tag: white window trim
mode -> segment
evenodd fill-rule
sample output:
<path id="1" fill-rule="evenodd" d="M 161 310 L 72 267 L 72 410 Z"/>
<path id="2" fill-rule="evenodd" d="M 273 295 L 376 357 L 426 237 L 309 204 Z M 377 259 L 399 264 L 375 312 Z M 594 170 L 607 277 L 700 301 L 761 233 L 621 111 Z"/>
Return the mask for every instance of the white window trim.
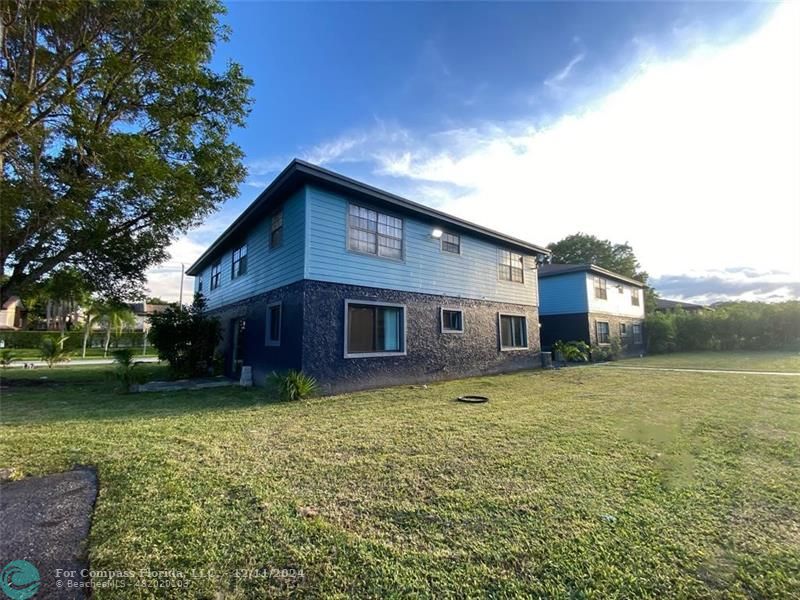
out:
<path id="1" fill-rule="evenodd" d="M 497 247 L 497 259 L 496 263 L 497 275 L 497 281 L 517 285 L 526 285 L 526 277 L 525 272 L 527 261 L 526 255 L 506 248 Z M 513 254 L 520 255 L 522 281 L 515 281 L 513 279 L 505 279 L 500 276 L 500 266 L 504 264 L 501 262 L 502 258 L 502 254 L 504 251 Z"/>
<path id="2" fill-rule="evenodd" d="M 598 346 L 611 346 L 611 329 L 609 321 L 602 321 L 595 319 L 595 333 L 597 340 Z M 599 339 L 598 323 L 605 323 L 608 327 L 608 334 L 609 342 L 600 342 Z"/>
<path id="3" fill-rule="evenodd" d="M 345 299 L 344 306 L 343 355 L 345 359 L 362 358 L 392 357 L 407 356 L 407 306 L 402 304 L 371 300 Z M 348 353 L 349 312 L 349 307 L 351 304 L 358 305 L 368 305 L 372 306 L 402 308 L 402 333 L 401 337 L 402 351 L 396 352 Z"/>
<path id="4" fill-rule="evenodd" d="M 462 308 L 452 307 L 448 307 L 444 306 L 440 308 L 440 333 L 445 334 L 463 334 L 465 325 L 464 318 L 464 311 Z M 444 326 L 444 320 L 443 315 L 444 311 L 459 312 L 461 315 L 461 329 L 446 329 Z"/>
<path id="5" fill-rule="evenodd" d="M 387 211 L 383 211 L 373 208 L 368 205 L 351 202 L 347 206 L 347 211 L 345 225 L 345 247 L 346 251 L 360 256 L 366 256 L 396 262 L 405 262 L 406 258 L 406 242 L 407 238 L 406 219 Z M 382 256 L 379 252 L 374 253 L 362 251 L 351 247 L 350 234 L 350 206 L 354 206 L 362 208 L 400 220 L 402 225 L 403 236 L 401 240 L 401 257 Z M 385 305 L 390 306 L 390 304 Z"/>
<path id="6" fill-rule="evenodd" d="M 267 304 L 266 311 L 266 321 L 265 342 L 265 346 L 278 347 L 276 346 L 281 346 L 283 313 L 282 306 L 282 301 Z M 270 339 L 271 324 L 270 321 L 270 310 L 276 306 L 280 307 L 280 312 L 278 332 L 278 341 Z"/>
<path id="7" fill-rule="evenodd" d="M 518 313 L 504 313 L 498 312 L 497 321 L 497 329 L 500 352 L 521 351 L 529 350 L 529 328 L 526 314 Z M 504 346 L 502 339 L 501 319 L 503 316 L 514 317 L 520 317 L 524 319 L 525 327 L 525 346 Z"/>
<path id="8" fill-rule="evenodd" d="M 439 238 L 440 246 L 440 252 L 445 254 L 458 256 L 462 255 L 463 251 L 463 237 L 459 234 L 454 233 L 444 230 L 443 235 Z M 459 251 L 456 253 L 444 249 L 444 234 L 453 235 L 458 237 L 459 241 Z"/>

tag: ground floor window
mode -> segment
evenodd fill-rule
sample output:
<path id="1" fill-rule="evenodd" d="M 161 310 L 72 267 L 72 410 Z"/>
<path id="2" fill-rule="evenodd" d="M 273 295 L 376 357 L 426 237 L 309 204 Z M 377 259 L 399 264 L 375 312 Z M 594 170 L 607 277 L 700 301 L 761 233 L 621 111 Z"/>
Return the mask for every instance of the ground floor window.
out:
<path id="1" fill-rule="evenodd" d="M 625 323 L 620 323 L 620 336 L 624 338 L 625 337 L 626 337 L 628 333 L 627 324 Z"/>
<path id="2" fill-rule="evenodd" d="M 464 329 L 463 310 L 458 309 L 441 308 L 441 329 L 442 333 L 463 333 Z"/>
<path id="3" fill-rule="evenodd" d="M 500 341 L 502 350 L 511 349 L 524 348 L 528 348 L 527 333 L 527 326 L 526 317 L 521 315 L 509 315 L 499 314 Z"/>
<path id="4" fill-rule="evenodd" d="M 268 305 L 266 319 L 267 323 L 266 330 L 266 345 L 271 346 L 279 346 L 281 338 L 282 304 L 279 302 Z"/>
<path id="5" fill-rule="evenodd" d="M 638 324 L 634 324 L 632 327 L 633 339 L 633 344 L 642 344 L 643 342 L 642 329 L 642 325 Z"/>
<path id="6" fill-rule="evenodd" d="M 400 305 L 353 301 L 347 300 L 345 314 L 345 357 L 362 357 L 391 354 L 405 354 L 405 307 Z"/>
<path id="7" fill-rule="evenodd" d="M 610 330 L 608 322 L 596 321 L 596 326 L 597 344 L 610 344 Z"/>

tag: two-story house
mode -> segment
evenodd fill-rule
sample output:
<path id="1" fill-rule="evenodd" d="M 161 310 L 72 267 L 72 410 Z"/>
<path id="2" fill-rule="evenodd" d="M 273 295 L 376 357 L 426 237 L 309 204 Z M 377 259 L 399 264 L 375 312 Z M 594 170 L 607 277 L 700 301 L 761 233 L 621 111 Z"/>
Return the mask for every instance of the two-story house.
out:
<path id="1" fill-rule="evenodd" d="M 195 290 L 207 297 L 209 312 L 221 318 L 226 369 L 233 376 L 242 365 L 251 365 L 257 385 L 272 370 L 295 368 L 315 377 L 326 392 L 510 371 L 540 365 L 537 266 L 549 253 L 546 249 L 460 219 L 299 160 L 294 160 L 186 272 L 195 277 Z"/>
<path id="2" fill-rule="evenodd" d="M 590 264 L 549 264 L 541 266 L 538 273 L 539 279 L 541 335 L 542 347 L 547 350 L 557 341 L 584 341 L 593 346 L 610 346 L 613 340 L 619 341 L 623 354 L 641 354 L 644 350 L 644 284 L 638 281 Z"/>

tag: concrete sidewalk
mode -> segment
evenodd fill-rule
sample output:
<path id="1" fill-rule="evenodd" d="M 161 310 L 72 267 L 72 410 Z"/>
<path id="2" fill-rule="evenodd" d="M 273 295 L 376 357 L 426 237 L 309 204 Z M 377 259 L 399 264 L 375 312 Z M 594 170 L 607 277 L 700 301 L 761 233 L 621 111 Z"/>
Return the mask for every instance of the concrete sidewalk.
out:
<path id="1" fill-rule="evenodd" d="M 592 366 L 618 369 L 656 371 L 681 372 L 706 373 L 737 374 L 779 376 L 800 377 L 800 373 L 796 372 L 751 371 L 747 370 L 706 369 L 696 368 L 663 367 L 631 366 L 619 365 L 608 363 L 603 363 Z"/>
<path id="2" fill-rule="evenodd" d="M 113 358 L 92 358 L 82 359 L 78 358 L 62 363 L 58 363 L 54 368 L 82 366 L 109 365 L 114 363 Z M 23 368 L 25 364 L 32 365 L 37 368 L 43 367 L 47 367 L 47 363 L 41 360 L 23 360 L 15 360 L 8 368 Z M 140 363 L 159 363 L 159 358 L 151 356 L 140 357 L 134 357 L 135 362 Z"/>

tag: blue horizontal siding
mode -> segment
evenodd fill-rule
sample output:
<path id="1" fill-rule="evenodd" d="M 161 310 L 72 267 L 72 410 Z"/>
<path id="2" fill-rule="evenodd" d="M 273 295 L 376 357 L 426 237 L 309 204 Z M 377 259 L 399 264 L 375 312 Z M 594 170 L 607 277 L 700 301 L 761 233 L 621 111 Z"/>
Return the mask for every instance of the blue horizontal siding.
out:
<path id="1" fill-rule="evenodd" d="M 432 225 L 403 216 L 405 256 L 403 260 L 394 260 L 354 252 L 347 249 L 347 226 L 348 198 L 312 187 L 308 187 L 306 192 L 307 238 L 305 277 L 312 280 L 477 299 L 536 306 L 538 302 L 538 290 L 534 256 L 525 257 L 524 284 L 498 280 L 498 246 L 475 237 L 461 234 L 462 253 L 458 255 L 440 251 L 440 241 L 431 237 Z"/>
<path id="2" fill-rule="evenodd" d="M 572 314 L 588 312 L 588 298 L 586 273 L 580 272 L 554 276 L 539 279 L 540 315 Z"/>
<path id="3" fill-rule="evenodd" d="M 269 237 L 271 226 L 271 217 L 266 217 L 254 225 L 249 231 L 247 237 L 248 262 L 246 275 L 231 280 L 231 264 L 233 247 L 225 248 L 215 258 L 221 258 L 221 285 L 213 291 L 210 289 L 211 265 L 207 266 L 195 280 L 196 291 L 201 277 L 203 282 L 203 294 L 208 300 L 209 309 L 217 308 L 301 280 L 304 272 L 305 224 L 305 192 L 301 189 L 285 202 L 283 207 L 284 229 L 282 246 L 273 249 L 269 247 Z"/>

